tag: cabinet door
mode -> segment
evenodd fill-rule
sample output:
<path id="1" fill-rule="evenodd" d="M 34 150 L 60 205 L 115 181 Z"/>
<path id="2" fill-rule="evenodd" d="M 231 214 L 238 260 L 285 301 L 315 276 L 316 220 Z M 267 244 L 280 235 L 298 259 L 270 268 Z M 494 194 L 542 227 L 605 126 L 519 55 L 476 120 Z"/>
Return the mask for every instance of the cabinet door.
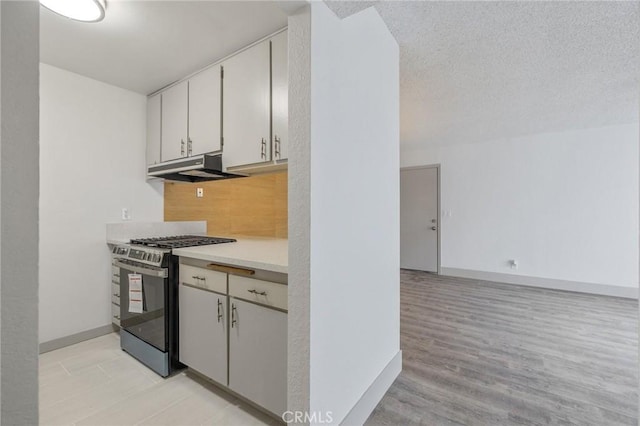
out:
<path id="1" fill-rule="evenodd" d="M 161 93 L 148 98 L 147 103 L 147 130 L 146 161 L 147 165 L 152 165 L 160 162 L 161 130 Z"/>
<path id="2" fill-rule="evenodd" d="M 236 392 L 279 416 L 286 410 L 287 402 L 287 314 L 282 312 L 239 300 L 234 298 L 230 298 L 232 324 L 229 335 L 229 387 Z"/>
<path id="3" fill-rule="evenodd" d="M 162 93 L 162 135 L 161 153 L 162 161 L 166 161 L 175 159 L 186 156 L 187 142 L 188 106 L 188 83 L 185 81 L 174 86 Z"/>
<path id="4" fill-rule="evenodd" d="M 179 358 L 181 362 L 199 372 L 221 384 L 227 385 L 227 361 L 226 302 L 227 297 L 210 291 L 193 288 L 180 283 L 179 290 Z"/>
<path id="5" fill-rule="evenodd" d="M 221 147 L 220 141 L 221 137 L 221 70 L 219 65 L 208 69 L 200 73 L 189 80 L 189 139 L 191 143 L 190 155 L 197 155 L 216 151 L 220 151 Z"/>
<path id="6" fill-rule="evenodd" d="M 288 32 L 285 31 L 272 38 L 272 93 L 273 153 L 273 159 L 276 161 L 288 159 L 288 53 Z"/>
<path id="7" fill-rule="evenodd" d="M 270 133 L 270 44 L 267 40 L 244 51 L 231 58 L 223 64 L 224 71 L 223 86 L 223 159 L 225 167 L 233 167 L 265 162 L 271 160 Z"/>

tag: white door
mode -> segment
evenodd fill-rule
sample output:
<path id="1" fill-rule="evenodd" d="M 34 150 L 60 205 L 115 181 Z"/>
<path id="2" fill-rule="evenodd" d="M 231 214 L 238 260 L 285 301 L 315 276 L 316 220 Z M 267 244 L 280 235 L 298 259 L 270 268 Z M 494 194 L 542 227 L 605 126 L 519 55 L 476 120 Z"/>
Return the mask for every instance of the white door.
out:
<path id="1" fill-rule="evenodd" d="M 227 385 L 227 335 L 226 322 L 227 296 L 189 286 L 182 282 L 179 286 L 179 358 L 181 362 L 219 383 Z"/>
<path id="2" fill-rule="evenodd" d="M 161 150 L 162 161 L 172 160 L 186 156 L 188 115 L 188 82 L 184 81 L 170 88 L 162 93 L 162 120 L 161 124 L 162 132 L 161 137 L 162 139 Z"/>
<path id="3" fill-rule="evenodd" d="M 201 72 L 189 80 L 189 131 L 190 149 L 188 154 L 193 156 L 211 152 L 220 151 L 221 125 L 221 73 L 220 66 L 215 66 Z"/>
<path id="4" fill-rule="evenodd" d="M 424 168 L 422 169 L 401 170 L 400 175 L 400 262 L 401 268 L 426 271 L 437 272 L 438 264 L 438 235 L 439 229 L 438 216 L 438 172 L 436 168 Z"/>
<path id="5" fill-rule="evenodd" d="M 288 37 L 288 32 L 285 31 L 272 38 L 271 42 L 272 56 L 272 84 L 273 144 L 273 159 L 277 161 L 288 159 Z"/>
<path id="6" fill-rule="evenodd" d="M 225 167 L 234 167 L 271 161 L 270 139 L 270 44 L 267 40 L 236 55 L 223 63 L 224 74 L 223 81 L 223 159 Z"/>
<path id="7" fill-rule="evenodd" d="M 153 165 L 159 163 L 161 160 L 160 150 L 161 142 L 161 93 L 147 99 L 147 146 L 146 157 L 147 165 Z"/>
<path id="8" fill-rule="evenodd" d="M 279 416 L 283 414 L 287 407 L 287 314 L 283 312 L 236 299 L 230 298 L 231 309 L 229 336 L 229 387 L 236 392 Z"/>

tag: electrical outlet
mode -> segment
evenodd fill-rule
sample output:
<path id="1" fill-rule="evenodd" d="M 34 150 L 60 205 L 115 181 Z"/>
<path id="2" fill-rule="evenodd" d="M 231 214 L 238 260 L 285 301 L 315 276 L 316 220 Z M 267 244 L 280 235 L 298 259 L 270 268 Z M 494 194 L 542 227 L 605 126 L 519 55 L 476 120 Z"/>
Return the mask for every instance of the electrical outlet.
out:
<path id="1" fill-rule="evenodd" d="M 122 210 L 121 214 L 122 220 L 127 220 L 127 221 L 131 219 L 130 213 L 129 209 L 125 207 L 126 208 L 122 208 Z"/>
<path id="2" fill-rule="evenodd" d="M 204 194 L 203 188 L 197 188 L 196 191 L 196 196 L 197 198 L 201 198 L 205 195 Z"/>

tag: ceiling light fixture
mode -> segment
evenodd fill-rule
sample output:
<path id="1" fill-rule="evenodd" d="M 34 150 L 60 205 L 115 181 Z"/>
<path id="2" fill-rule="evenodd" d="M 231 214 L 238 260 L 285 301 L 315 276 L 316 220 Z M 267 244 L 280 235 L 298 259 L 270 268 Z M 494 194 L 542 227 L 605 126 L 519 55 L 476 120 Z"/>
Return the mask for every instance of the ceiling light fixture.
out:
<path id="1" fill-rule="evenodd" d="M 40 4 L 44 7 L 58 14 L 71 19 L 84 22 L 97 22 L 104 19 L 106 7 L 106 0 L 40 0 Z"/>

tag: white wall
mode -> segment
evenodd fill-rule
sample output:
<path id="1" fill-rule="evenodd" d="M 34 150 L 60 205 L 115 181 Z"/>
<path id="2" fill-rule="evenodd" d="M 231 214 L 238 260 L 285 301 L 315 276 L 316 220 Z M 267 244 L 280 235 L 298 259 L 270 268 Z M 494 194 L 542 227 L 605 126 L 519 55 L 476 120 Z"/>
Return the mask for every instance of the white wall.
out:
<path id="1" fill-rule="evenodd" d="M 310 178 L 311 66 L 311 6 L 304 6 L 295 11 L 288 19 L 288 62 L 289 90 L 288 115 L 289 119 L 288 178 L 288 233 L 289 239 L 288 308 L 288 350 L 287 355 L 288 369 L 288 409 L 293 411 L 308 412 L 310 400 L 310 204 Z"/>
<path id="2" fill-rule="evenodd" d="M 1 351 L 0 378 L 0 425 L 38 425 L 38 362 L 37 339 L 38 295 L 38 117 L 39 4 L 35 2 L 13 2 L 1 1 L 0 6 L 0 60 L 1 64 L 0 83 L 1 88 L 0 115 L 1 126 L 0 187 L 1 198 L 0 209 L 0 262 L 1 302 L 0 347 Z"/>
<path id="3" fill-rule="evenodd" d="M 398 46 L 375 9 L 371 8 L 340 21 L 321 1 L 311 4 L 311 82 L 310 269 L 310 408 L 312 412 L 332 412 L 335 423 L 342 421 L 388 364 L 399 354 L 399 55 Z"/>
<path id="4" fill-rule="evenodd" d="M 111 320 L 110 287 L 110 256 L 106 243 L 106 223 L 121 221 L 121 208 L 129 207 L 133 221 L 163 221 L 163 189 L 161 184 L 148 184 L 145 177 L 146 97 L 41 63 L 40 97 L 40 343 L 110 324 Z"/>
<path id="5" fill-rule="evenodd" d="M 433 150 L 402 152 L 402 166 L 441 163 L 441 209 L 452 214 L 441 219 L 442 267 L 468 271 L 482 271 L 573 282 L 574 289 L 631 296 L 638 291 L 638 124 L 631 124 L 558 133 L 538 134 L 519 138 L 452 146 Z M 518 270 L 510 269 L 508 259 L 518 259 Z"/>

